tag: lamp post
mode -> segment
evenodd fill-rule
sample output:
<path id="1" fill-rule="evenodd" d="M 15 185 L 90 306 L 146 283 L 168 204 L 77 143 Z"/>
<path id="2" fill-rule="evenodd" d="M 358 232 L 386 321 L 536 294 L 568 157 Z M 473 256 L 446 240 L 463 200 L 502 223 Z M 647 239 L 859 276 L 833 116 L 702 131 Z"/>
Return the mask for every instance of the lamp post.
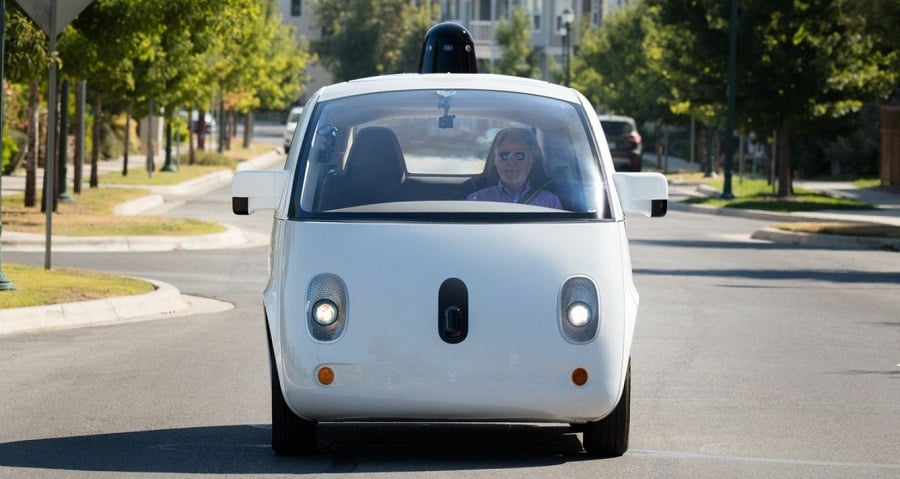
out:
<path id="1" fill-rule="evenodd" d="M 737 26 L 736 24 L 738 15 L 737 0 L 731 0 L 731 5 L 729 28 L 729 43 L 726 103 L 727 107 L 726 132 L 726 142 L 725 174 L 723 190 L 721 197 L 723 199 L 733 199 L 734 197 L 732 186 L 732 173 L 733 159 L 735 151 L 734 131 L 736 122 L 735 117 L 736 73 Z"/>
<path id="2" fill-rule="evenodd" d="M 562 27 L 559 31 L 563 41 L 563 65 L 565 73 L 565 85 L 566 87 L 570 86 L 570 57 L 571 35 L 571 25 L 574 20 L 574 14 L 570 8 L 566 7 L 562 12 L 560 16 Z"/>

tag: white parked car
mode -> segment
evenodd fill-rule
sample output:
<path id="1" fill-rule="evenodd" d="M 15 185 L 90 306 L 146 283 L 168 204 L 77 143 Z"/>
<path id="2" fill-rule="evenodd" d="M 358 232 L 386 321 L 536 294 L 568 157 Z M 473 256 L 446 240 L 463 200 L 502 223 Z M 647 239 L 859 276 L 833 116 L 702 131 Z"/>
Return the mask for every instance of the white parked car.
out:
<path id="1" fill-rule="evenodd" d="M 236 215 L 274 209 L 269 280 L 263 295 L 271 361 L 273 450 L 281 454 L 315 452 L 317 423 L 344 421 L 440 421 L 568 423 L 583 433 L 583 448 L 592 455 L 619 456 L 629 447 L 630 359 L 639 295 L 634 286 L 624 214 L 665 215 L 668 183 L 660 173 L 616 173 L 599 123 L 590 103 L 575 90 L 535 80 L 485 74 L 407 74 L 355 80 L 322 88 L 308 102 L 284 170 L 242 171 L 233 179 L 233 208 Z"/>
<path id="2" fill-rule="evenodd" d="M 289 152 L 295 130 L 303 112 L 303 107 L 294 107 L 289 112 L 283 133 L 284 150 L 286 154 Z"/>

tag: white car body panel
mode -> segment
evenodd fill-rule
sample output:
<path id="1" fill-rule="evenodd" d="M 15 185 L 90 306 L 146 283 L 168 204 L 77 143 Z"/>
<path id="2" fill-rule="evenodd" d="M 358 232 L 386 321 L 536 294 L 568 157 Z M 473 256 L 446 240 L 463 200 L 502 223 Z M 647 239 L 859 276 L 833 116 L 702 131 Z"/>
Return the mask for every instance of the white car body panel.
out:
<path id="1" fill-rule="evenodd" d="M 312 223 L 287 221 L 277 228 L 284 239 L 274 247 L 276 256 L 298 248 L 317 253 L 288 261 L 264 293 L 271 329 L 279 331 L 279 369 L 286 398 L 299 416 L 320 421 L 365 419 L 520 420 L 559 422 L 580 422 L 604 417 L 617 403 L 631 344 L 622 340 L 633 328 L 638 298 L 623 278 L 623 223 L 523 224 L 468 224 Z M 307 309 L 305 291 L 311 277 L 321 273 L 334 273 L 345 281 L 349 295 L 347 327 L 341 339 L 325 344 L 310 337 L 303 314 Z M 571 344 L 560 334 L 557 299 L 563 282 L 573 276 L 586 276 L 596 284 L 601 302 L 600 327 L 595 341 L 585 345 Z M 461 344 L 445 344 L 438 335 L 438 289 L 443 281 L 452 277 L 463 279 L 469 291 L 469 335 Z M 316 370 L 323 365 L 335 370 L 335 383 L 326 387 L 316 383 Z M 583 387 L 573 386 L 570 376 L 576 367 L 587 368 L 591 380 Z"/>

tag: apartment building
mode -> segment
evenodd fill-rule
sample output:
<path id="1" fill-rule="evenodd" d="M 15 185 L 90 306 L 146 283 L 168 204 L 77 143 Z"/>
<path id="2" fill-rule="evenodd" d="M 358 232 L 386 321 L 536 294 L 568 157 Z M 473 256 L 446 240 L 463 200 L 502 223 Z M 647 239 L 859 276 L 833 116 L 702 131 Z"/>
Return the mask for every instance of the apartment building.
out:
<path id="1" fill-rule="evenodd" d="M 554 58 L 557 66 L 562 64 L 564 30 L 561 19 L 563 11 L 568 9 L 574 14 L 575 20 L 572 25 L 572 37 L 577 38 L 576 27 L 582 17 L 588 16 L 592 25 L 599 26 L 607 15 L 614 10 L 627 7 L 633 0 L 434 0 L 433 4 L 441 7 L 441 21 L 455 21 L 465 26 L 472 34 L 478 58 L 491 63 L 500 57 L 501 49 L 496 40 L 494 29 L 498 22 L 508 17 L 513 8 L 519 7 L 524 9 L 532 19 L 532 29 L 531 42 L 535 49 Z M 315 17 L 315 0 L 279 0 L 279 8 L 286 23 L 293 25 L 297 36 L 310 42 L 320 38 L 321 32 Z M 309 67 L 306 89 L 306 95 L 331 82 L 331 76 L 318 62 Z M 543 79 L 550 79 L 551 63 L 548 59 L 542 67 Z M 418 4 L 428 0 L 409 0 Z"/>

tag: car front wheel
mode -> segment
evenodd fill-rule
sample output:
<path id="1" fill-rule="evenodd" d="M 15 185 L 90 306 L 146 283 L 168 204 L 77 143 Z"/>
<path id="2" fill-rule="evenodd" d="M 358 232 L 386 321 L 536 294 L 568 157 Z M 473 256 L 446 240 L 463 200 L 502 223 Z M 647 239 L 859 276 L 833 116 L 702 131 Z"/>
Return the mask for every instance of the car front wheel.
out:
<path id="1" fill-rule="evenodd" d="M 297 416 L 287 405 L 283 396 L 276 366 L 270 336 L 269 341 L 272 412 L 272 448 L 277 455 L 293 455 L 314 453 L 316 449 L 316 423 Z"/>
<path id="2" fill-rule="evenodd" d="M 631 378 L 629 361 L 626 374 L 625 382 L 621 398 L 612 413 L 600 421 L 590 422 L 583 426 L 583 447 L 588 454 L 603 457 L 616 457 L 621 456 L 627 451 L 628 447 L 630 416 L 630 384 Z"/>

